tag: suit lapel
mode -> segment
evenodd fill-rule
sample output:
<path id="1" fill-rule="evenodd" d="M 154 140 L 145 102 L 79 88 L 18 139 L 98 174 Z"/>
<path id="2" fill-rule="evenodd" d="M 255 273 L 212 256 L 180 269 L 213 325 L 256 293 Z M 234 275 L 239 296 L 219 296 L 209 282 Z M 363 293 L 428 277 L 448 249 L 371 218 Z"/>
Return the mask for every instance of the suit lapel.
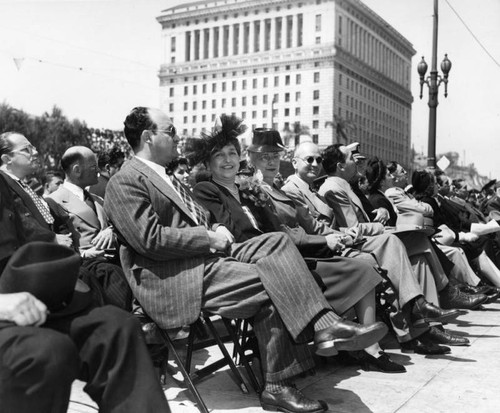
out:
<path id="1" fill-rule="evenodd" d="M 146 176 L 146 177 L 156 189 L 166 197 L 170 199 L 181 211 L 188 217 L 191 224 L 196 226 L 198 225 L 194 219 L 190 211 L 175 190 L 168 184 L 153 170 L 143 162 L 139 160 L 134 157 L 129 161 L 131 166 L 139 172 Z"/>
<path id="2" fill-rule="evenodd" d="M 99 219 L 94 212 L 91 207 L 81 200 L 67 189 L 61 186 L 59 189 L 61 197 L 61 202 L 65 209 L 66 209 L 72 214 L 78 217 L 89 224 L 91 226 L 95 228 L 102 229 Z M 98 204 L 96 202 L 96 209 Z"/>
<path id="3" fill-rule="evenodd" d="M 11 189 L 20 197 L 26 207 L 36 220 L 41 224 L 48 228 L 49 227 L 44 218 L 27 192 L 13 179 L 2 171 L 0 173 L 4 176 L 6 181 Z"/>

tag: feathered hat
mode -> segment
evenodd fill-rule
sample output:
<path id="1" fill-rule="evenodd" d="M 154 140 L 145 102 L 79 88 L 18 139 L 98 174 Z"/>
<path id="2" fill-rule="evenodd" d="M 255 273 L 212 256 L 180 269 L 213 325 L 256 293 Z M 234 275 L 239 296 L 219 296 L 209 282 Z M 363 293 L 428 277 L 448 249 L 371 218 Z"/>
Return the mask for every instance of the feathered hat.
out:
<path id="1" fill-rule="evenodd" d="M 237 137 L 245 132 L 247 128 L 242 119 L 234 115 L 229 115 L 223 114 L 217 118 L 210 134 L 202 133 L 200 138 L 187 138 L 185 145 L 185 157 L 189 159 L 192 164 L 196 164 L 201 162 L 205 163 L 209 161 L 214 149 L 220 149 L 229 144 L 233 144 L 239 153 L 241 153 L 240 145 Z"/>

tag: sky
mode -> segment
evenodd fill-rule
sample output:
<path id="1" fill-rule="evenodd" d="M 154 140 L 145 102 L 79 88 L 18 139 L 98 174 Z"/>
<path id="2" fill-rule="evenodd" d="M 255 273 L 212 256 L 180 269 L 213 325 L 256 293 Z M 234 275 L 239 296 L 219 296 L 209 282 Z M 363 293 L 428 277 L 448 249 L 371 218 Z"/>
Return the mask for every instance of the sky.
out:
<path id="1" fill-rule="evenodd" d="M 165 9 L 185 2 L 178 0 L 0 0 L 0 101 L 38 116 L 57 105 L 69 119 L 78 118 L 92 127 L 121 129 L 124 117 L 133 106 L 159 106 L 158 70 L 161 63 L 161 27 L 155 18 Z M 452 63 L 448 87 L 448 98 L 444 99 L 444 86 L 440 87 L 437 114 L 437 153 L 452 151 L 459 152 L 461 164 L 474 163 L 480 174 L 500 179 L 500 80 L 500 0 L 439 0 L 438 66 L 446 52 Z M 414 98 L 412 110 L 412 144 L 417 152 L 427 153 L 428 115 L 428 91 L 425 85 L 423 100 L 419 100 L 419 82 L 416 66 L 424 55 L 430 69 L 432 48 L 433 0 L 361 0 L 410 41 L 416 51 L 412 64 L 412 91 Z M 454 12 L 453 8 L 492 57 L 484 51 Z"/>

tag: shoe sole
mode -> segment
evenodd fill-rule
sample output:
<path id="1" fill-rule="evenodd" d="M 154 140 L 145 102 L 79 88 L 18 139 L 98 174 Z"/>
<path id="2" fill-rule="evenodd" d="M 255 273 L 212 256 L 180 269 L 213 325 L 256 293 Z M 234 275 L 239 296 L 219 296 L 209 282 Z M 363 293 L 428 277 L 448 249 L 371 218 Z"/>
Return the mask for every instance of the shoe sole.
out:
<path id="1" fill-rule="evenodd" d="M 383 324 L 383 327 L 377 328 L 360 335 L 356 335 L 349 338 L 338 338 L 333 340 L 322 342 L 317 345 L 315 353 L 319 356 L 326 357 L 332 356 L 338 354 L 338 351 L 355 351 L 364 349 L 378 342 L 387 334 L 388 330 L 387 326 Z"/>
<path id="2" fill-rule="evenodd" d="M 431 318 L 425 317 L 414 321 L 412 325 L 417 326 L 424 324 L 435 322 L 448 322 L 454 320 L 460 316 L 465 314 L 467 313 L 462 310 L 464 309 L 455 309 L 458 310 L 454 313 L 444 316 L 435 318 Z"/>
<path id="3" fill-rule="evenodd" d="M 271 404 L 263 403 L 261 401 L 261 406 L 263 410 L 268 411 L 278 411 L 288 413 L 297 413 L 297 411 L 287 409 L 281 406 L 269 405 Z M 302 411 L 299 413 L 319 413 L 327 411 L 328 409 L 321 408 L 323 409 L 319 409 L 307 411 Z"/>

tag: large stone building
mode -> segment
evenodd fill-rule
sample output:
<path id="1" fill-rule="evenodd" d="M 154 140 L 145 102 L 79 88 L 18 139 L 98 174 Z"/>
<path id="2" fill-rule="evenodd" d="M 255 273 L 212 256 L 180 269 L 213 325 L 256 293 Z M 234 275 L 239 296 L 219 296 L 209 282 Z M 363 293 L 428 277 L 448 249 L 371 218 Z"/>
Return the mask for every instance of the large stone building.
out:
<path id="1" fill-rule="evenodd" d="M 181 135 L 196 135 L 210 127 L 217 114 L 233 113 L 243 118 L 250 127 L 273 127 L 281 132 L 287 145 L 293 146 L 298 140 L 291 131 L 297 131 L 298 121 L 303 132 L 322 147 L 345 139 L 339 130 L 346 132 L 347 141 L 361 141 L 363 153 L 408 164 L 410 151 L 411 107 L 413 99 L 410 91 L 411 59 L 415 52 L 410 42 L 359 0 L 214 0 L 188 3 L 165 10 L 158 18 L 163 30 L 163 63 L 160 70 L 161 108 L 172 115 Z"/>

